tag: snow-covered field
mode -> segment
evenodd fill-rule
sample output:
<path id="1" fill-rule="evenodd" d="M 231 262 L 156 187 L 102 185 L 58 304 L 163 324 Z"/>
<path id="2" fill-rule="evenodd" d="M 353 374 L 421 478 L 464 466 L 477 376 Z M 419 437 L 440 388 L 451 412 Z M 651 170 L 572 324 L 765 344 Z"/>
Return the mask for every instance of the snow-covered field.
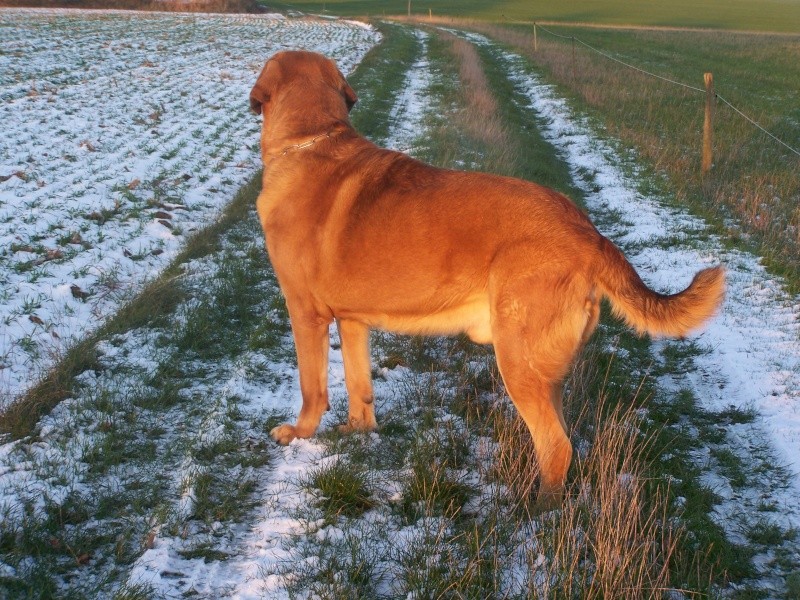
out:
<path id="1" fill-rule="evenodd" d="M 274 447 L 265 437 L 274 419 L 292 418 L 302 403 L 286 320 L 269 300 L 279 295 L 270 274 L 256 284 L 254 313 L 278 332 L 268 351 L 246 339 L 232 354 L 202 360 L 182 351 L 175 340 L 204 303 L 211 304 L 231 262 L 267 272 L 257 222 L 243 222 L 217 253 L 187 263 L 181 283 L 191 292 L 175 314 L 177 335 L 156 326 L 114 336 L 100 344 L 100 368 L 80 375 L 76 393 L 41 420 L 35 438 L 0 445 L 0 520 L 8 531 L 38 527 L 54 513 L 66 513 L 64 530 L 45 540 L 60 555 L 47 565 L 47 552 L 0 565 L 0 584 L 32 576 L 41 563 L 61 591 L 102 590 L 101 598 L 126 589 L 132 597 L 289 598 L 288 585 L 302 586 L 302 576 L 325 566 L 326 553 L 355 547 L 379 564 L 377 589 L 384 597 L 406 597 L 396 570 L 405 556 L 419 551 L 431 569 L 443 561 L 458 569 L 458 558 L 438 553 L 439 538 L 449 536 L 446 518 L 403 523 L 391 510 L 401 496 L 400 473 L 371 483 L 381 505 L 358 518 L 328 523 L 314 507 L 320 496 L 306 484 L 312 471 L 340 459 L 322 439 L 296 440 L 286 447 Z M 248 113 L 247 93 L 265 58 L 281 47 L 311 48 L 334 56 L 347 73 L 378 38 L 375 31 L 353 23 L 287 20 L 279 17 L 175 15 L 12 10 L 0 12 L 4 48 L 0 56 L 0 118 L 6 134 L 0 141 L 0 278 L 3 296 L 0 311 L 0 391 L 21 392 L 66 342 L 93 327 L 174 257 L 185 234 L 208 223 L 258 166 L 257 131 L 261 121 Z M 800 351 L 797 298 L 787 297 L 751 255 L 723 249 L 695 218 L 639 193 L 628 162 L 517 56 L 493 47 L 531 116 L 544 123 L 543 133 L 564 157 L 604 232 L 622 245 L 649 285 L 663 291 L 683 287 L 699 265 L 724 263 L 729 269 L 730 292 L 722 315 L 691 342 L 701 349 L 690 371 L 662 376 L 661 386 L 693 389 L 698 400 L 717 411 L 730 405 L 759 412 L 754 424 L 719 424 L 734 433 L 737 453 L 765 445 L 792 472 L 787 489 L 768 498 L 756 496 L 764 488 L 733 490 L 705 455 L 687 458 L 708 464 L 705 477 L 722 499 L 716 508 L 727 529 L 740 510 L 755 514 L 757 501 L 774 501 L 777 510 L 768 514 L 785 528 L 800 527 L 796 498 L 800 492 Z M 425 128 L 438 109 L 432 90 L 440 75 L 427 54 L 431 33 L 414 32 L 418 48 L 388 118 L 394 124 L 380 143 L 415 154 L 431 135 Z M 536 546 L 534 526 L 520 526 L 511 554 L 503 557 L 503 591 L 522 597 L 545 559 Z M 403 401 L 403 386 L 426 385 L 426 377 L 399 366 L 375 380 L 377 407 L 382 419 Z M 322 432 L 335 425 L 345 401 L 342 358 L 333 333 L 330 381 L 333 411 L 324 418 Z M 200 488 L 211 476 L 225 481 L 225 491 L 243 489 L 229 515 L 214 517 L 202 498 L 227 501 Z M 153 408 L 148 399 L 173 383 L 182 376 L 173 405 Z M 378 454 L 391 444 L 391 433 L 378 432 L 357 443 Z M 69 557 L 64 544 L 98 535 L 93 551 Z M 465 429 L 461 418 L 446 413 L 436 427 Z M 86 516 L 69 521 L 75 502 L 88 506 Z M 481 513 L 481 493 L 465 509 Z M 467 35 L 473 43 L 492 46 L 484 37 Z M 312 587 L 298 594 L 313 598 Z"/>
<path id="2" fill-rule="evenodd" d="M 667 354 L 680 347 L 692 355 L 691 365 L 658 377 L 659 385 L 666 390 L 691 393 L 702 410 L 720 414 L 730 411 L 756 415 L 751 423 L 723 417 L 716 426 L 726 439 L 722 453 L 735 457 L 747 475 L 747 485 L 733 484 L 715 455 L 715 449 L 706 447 L 687 458 L 700 467 L 702 483 L 718 497 L 713 506 L 714 518 L 733 542 L 747 546 L 750 528 L 774 524 L 789 535 L 800 528 L 800 340 L 800 297 L 787 293 L 780 279 L 769 274 L 755 255 L 728 246 L 709 231 L 704 221 L 641 188 L 636 156 L 603 137 L 601 126 L 572 109 L 553 86 L 546 85 L 520 56 L 504 51 L 483 36 L 448 30 L 492 50 L 519 94 L 519 106 L 539 122 L 542 133 L 569 166 L 575 185 L 582 189 L 590 214 L 603 232 L 621 246 L 651 288 L 664 292 L 675 292 L 685 287 L 700 267 L 722 264 L 727 268 L 727 298 L 719 315 L 702 331 L 683 342 L 656 340 L 652 348 L 657 361 L 665 362 Z M 759 565 L 759 583 L 769 596 L 784 585 L 774 571 L 779 543 L 754 561 Z"/>
<path id="3" fill-rule="evenodd" d="M 379 37 L 373 29 L 351 22 L 287 19 L 279 16 L 171 14 L 0 9 L 0 124 L 0 407 L 27 389 L 71 342 L 93 329 L 170 262 L 189 233 L 208 224 L 261 164 L 257 148 L 260 120 L 249 112 L 248 93 L 265 60 L 279 49 L 302 48 L 322 52 L 336 59 L 347 74 Z"/>
<path id="4" fill-rule="evenodd" d="M 517 54 L 501 53 L 511 80 L 543 123 L 542 133 L 568 163 L 576 185 L 582 189 L 588 207 L 600 230 L 622 247 L 649 287 L 668 294 L 684 288 L 699 268 L 720 264 L 727 268 L 726 298 L 720 314 L 687 342 L 699 350 L 692 367 L 659 377 L 659 384 L 674 391 L 690 390 L 703 409 L 721 412 L 729 408 L 757 413 L 753 424 L 720 423 L 731 442 L 728 448 L 751 472 L 750 486 L 736 490 L 725 477 L 720 477 L 707 449 L 690 459 L 704 466 L 703 482 L 720 497 L 713 510 L 731 540 L 746 543 L 745 523 L 765 519 L 790 532 L 800 529 L 800 337 L 800 298 L 788 294 L 778 279 L 770 275 L 753 254 L 727 247 L 717 236 L 707 234 L 704 221 L 638 190 L 635 161 L 620 155 L 609 142 L 600 138 L 586 117 L 575 114 L 564 99 L 529 70 Z M 757 463 L 759 459 L 789 473 L 783 481 L 765 484 Z M 771 579 L 768 568 L 762 574 L 762 586 L 783 585 Z M 493 45 L 485 36 L 468 34 L 474 44 Z M 670 341 L 655 340 L 654 350 L 665 352 Z M 774 507 L 769 517 L 762 516 L 765 504 Z M 773 555 L 760 561 L 767 564 Z"/>
<path id="5" fill-rule="evenodd" d="M 794 474 L 788 488 L 766 497 L 756 485 L 750 492 L 735 492 L 723 478 L 715 477 L 713 467 L 706 470 L 707 483 L 722 497 L 715 510 L 729 535 L 737 541 L 740 513 L 756 511 L 758 501 L 775 502 L 779 512 L 773 516 L 786 530 L 800 526 L 797 498 L 800 491 L 796 456 L 800 455 L 800 424 L 798 420 L 800 349 L 797 305 L 763 269 L 755 257 L 737 251 L 723 250 L 718 240 L 701 234 L 706 226 L 694 217 L 639 194 L 635 181 L 625 174 L 623 160 L 595 134 L 588 122 L 571 111 L 567 104 L 523 66 L 519 56 L 505 54 L 509 76 L 531 101 L 526 107 L 549 123 L 543 131 L 569 164 L 577 184 L 583 187 L 591 208 L 599 218 L 613 210 L 621 222 L 605 231 L 625 247 L 647 281 L 658 290 L 675 290 L 686 284 L 699 266 L 722 263 L 729 269 L 729 298 L 721 315 L 707 330 L 691 340 L 704 350 L 696 359 L 697 370 L 663 377 L 662 385 L 691 388 L 709 409 L 721 410 L 730 406 L 746 410 L 755 408 L 760 416 L 753 425 L 727 424 L 739 442 L 735 452 L 771 444 L 779 463 L 789 466 Z M 180 572 L 207 594 L 218 593 L 223 581 L 237 598 L 288 598 L 285 586 L 306 569 L 314 570 L 326 546 L 347 540 L 369 548 L 368 555 L 381 556 L 434 542 L 445 523 L 419 523 L 413 527 L 402 527 L 376 510 L 360 522 L 349 522 L 344 528 L 297 516 L 313 498 L 301 484 L 313 470 L 336 459 L 316 440 L 297 440 L 279 452 L 265 486 L 262 513 L 243 537 L 237 556 L 223 564 L 185 561 L 176 550 L 184 543 L 177 538 L 166 539 L 139 559 L 128 582 L 146 582 L 169 598 L 185 591 L 162 573 Z M 384 144 L 413 153 L 425 142 L 424 116 L 432 109 L 424 94 L 431 84 L 430 66 L 423 51 L 410 68 L 391 115 L 395 123 Z M 384 411 L 391 410 L 397 391 L 413 377 L 406 371 L 383 372 L 389 381 L 376 381 L 376 394 Z M 331 391 L 334 398 L 345 397 L 341 354 L 335 348 L 331 353 Z M 397 597 L 401 589 L 393 587 L 392 564 L 390 560 L 378 587 L 387 597 Z M 254 393 L 250 401 L 279 411 L 282 402 L 275 395 Z M 300 397 L 296 382 L 281 394 L 293 397 L 295 415 L 299 409 Z M 507 593 L 513 593 L 516 578 L 526 579 L 513 568 L 508 572 Z M 658 240 L 674 238 L 677 233 L 686 239 L 686 244 L 662 246 Z M 327 415 L 322 429 L 335 425 L 336 415 Z M 518 547 L 536 551 L 529 540 Z M 488 44 L 484 38 L 469 36 L 475 43 Z M 707 463 L 708 456 L 695 456 L 691 459 Z M 424 44 L 426 36 L 418 33 L 418 39 Z M 516 566 L 525 571 L 523 559 Z M 776 582 L 764 580 L 765 587 Z M 373 438 L 377 450 L 379 436 Z"/>

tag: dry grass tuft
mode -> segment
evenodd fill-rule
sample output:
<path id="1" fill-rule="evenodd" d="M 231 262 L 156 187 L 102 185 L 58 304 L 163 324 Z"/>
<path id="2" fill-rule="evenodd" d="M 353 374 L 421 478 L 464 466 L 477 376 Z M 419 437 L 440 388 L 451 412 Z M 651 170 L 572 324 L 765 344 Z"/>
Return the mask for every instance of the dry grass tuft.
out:
<path id="1" fill-rule="evenodd" d="M 670 520 L 670 508 L 667 484 L 657 485 L 648 479 L 645 458 L 649 442 L 640 435 L 639 417 L 635 407 L 606 409 L 610 402 L 604 390 L 593 398 L 589 390 L 597 375 L 591 355 L 578 363 L 566 385 L 565 405 L 572 414 L 566 420 L 574 422 L 572 439 L 577 448 L 564 504 L 560 509 L 538 516 L 533 505 L 538 475 L 530 436 L 522 420 L 513 411 L 505 411 L 494 419 L 494 434 L 498 447 L 491 470 L 494 476 L 505 486 L 506 498 L 523 521 L 533 518 L 535 542 L 526 558 L 531 572 L 532 597 L 551 598 L 660 598 L 671 586 L 671 567 L 679 554 L 684 531 Z"/>
<path id="2" fill-rule="evenodd" d="M 587 456 L 578 458 L 570 495 L 556 519 L 549 578 L 555 588 L 566 597 L 575 597 L 577 591 L 584 598 L 627 598 L 658 597 L 670 587 L 669 566 L 683 532 L 674 529 L 667 519 L 669 505 L 666 489 L 649 490 L 642 462 L 645 442 L 638 438 L 637 414 L 629 410 L 616 410 L 596 423 L 595 435 Z M 581 562 L 588 557 L 593 567 L 590 572 L 581 566 Z"/>
<path id="3" fill-rule="evenodd" d="M 481 63 L 481 59 L 474 45 L 447 32 L 437 32 L 446 43 L 457 64 L 463 97 L 463 107 L 457 114 L 458 126 L 475 144 L 483 149 L 481 169 L 493 172 L 510 172 L 515 162 L 516 146 L 503 121 L 498 103 L 493 94 Z"/>
<path id="4" fill-rule="evenodd" d="M 465 93 L 466 107 L 462 114 L 463 123 L 467 130 L 487 144 L 508 144 L 510 137 L 501 119 L 498 115 L 499 109 L 498 104 L 491 91 L 479 57 L 476 49 L 473 44 L 448 34 L 444 34 L 450 42 L 452 51 L 458 62 L 460 80 Z"/>

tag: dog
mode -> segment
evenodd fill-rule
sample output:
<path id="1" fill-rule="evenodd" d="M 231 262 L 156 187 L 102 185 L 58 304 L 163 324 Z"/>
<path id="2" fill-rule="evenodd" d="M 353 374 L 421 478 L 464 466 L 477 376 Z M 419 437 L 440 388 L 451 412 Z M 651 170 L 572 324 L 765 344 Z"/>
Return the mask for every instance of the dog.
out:
<path id="1" fill-rule="evenodd" d="M 649 290 L 624 256 L 565 195 L 534 183 L 495 175 L 435 168 L 398 152 L 380 148 L 356 133 L 348 116 L 358 97 L 332 60 L 311 51 L 282 51 L 268 59 L 249 96 L 251 109 L 263 118 L 260 145 L 263 163 L 263 188 L 257 199 L 257 210 L 271 261 L 288 308 L 295 343 L 303 403 L 297 421 L 276 426 L 270 434 L 279 444 L 313 436 L 328 405 L 327 379 L 330 324 L 335 320 L 340 335 L 349 405 L 348 431 L 376 429 L 368 338 L 371 327 L 404 334 L 449 335 L 464 333 L 477 344 L 493 344 L 498 367 L 509 396 L 531 432 L 540 469 L 538 501 L 544 508 L 560 503 L 572 452 L 562 408 L 561 383 L 577 354 L 598 324 L 600 300 L 608 297 L 614 312 L 640 333 L 682 337 L 714 316 L 724 297 L 725 275 L 721 266 L 700 270 L 685 291 L 668 296 Z"/>

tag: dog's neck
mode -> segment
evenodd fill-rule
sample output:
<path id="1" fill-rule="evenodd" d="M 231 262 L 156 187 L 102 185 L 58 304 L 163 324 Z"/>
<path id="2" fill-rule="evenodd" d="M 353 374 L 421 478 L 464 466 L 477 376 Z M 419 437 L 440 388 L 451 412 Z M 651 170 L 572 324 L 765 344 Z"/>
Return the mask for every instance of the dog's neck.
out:
<path id="1" fill-rule="evenodd" d="M 312 140 L 325 138 L 352 129 L 349 119 L 349 112 L 341 96 L 337 94 L 314 94 L 312 103 L 306 96 L 301 103 L 295 97 L 282 98 L 271 106 L 265 115 L 261 139 L 262 153 L 269 155 L 277 155 L 287 148 L 310 146 Z"/>

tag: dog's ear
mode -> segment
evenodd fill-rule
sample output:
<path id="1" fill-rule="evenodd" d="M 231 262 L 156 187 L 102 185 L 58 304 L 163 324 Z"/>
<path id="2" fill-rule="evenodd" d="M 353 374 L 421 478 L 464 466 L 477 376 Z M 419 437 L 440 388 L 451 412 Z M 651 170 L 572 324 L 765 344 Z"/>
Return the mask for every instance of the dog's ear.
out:
<path id="1" fill-rule="evenodd" d="M 358 100 L 358 97 L 346 80 L 344 76 L 336 66 L 335 62 L 329 59 L 327 63 L 328 64 L 326 78 L 329 82 L 333 78 L 334 85 L 342 96 L 346 103 L 348 111 L 350 111 Z"/>
<path id="2" fill-rule="evenodd" d="M 276 88 L 277 82 L 280 75 L 280 63 L 273 58 L 267 61 L 250 93 L 249 98 L 251 110 L 256 114 L 261 114 L 263 110 L 263 105 L 269 102 L 271 96 Z"/>
<path id="3" fill-rule="evenodd" d="M 341 92 L 346 102 L 348 110 L 349 112 L 351 110 L 358 100 L 357 95 L 348 83 L 345 78 L 337 68 L 339 76 L 341 80 Z"/>
<path id="4" fill-rule="evenodd" d="M 346 81 L 344 83 L 343 94 L 349 111 L 351 110 L 358 100 L 358 98 L 356 94 Z"/>
<path id="5" fill-rule="evenodd" d="M 262 105 L 269 100 L 268 95 L 261 93 L 263 91 L 254 87 L 251 91 L 249 99 L 250 107 L 253 113 L 257 114 L 261 114 L 262 110 Z"/>

